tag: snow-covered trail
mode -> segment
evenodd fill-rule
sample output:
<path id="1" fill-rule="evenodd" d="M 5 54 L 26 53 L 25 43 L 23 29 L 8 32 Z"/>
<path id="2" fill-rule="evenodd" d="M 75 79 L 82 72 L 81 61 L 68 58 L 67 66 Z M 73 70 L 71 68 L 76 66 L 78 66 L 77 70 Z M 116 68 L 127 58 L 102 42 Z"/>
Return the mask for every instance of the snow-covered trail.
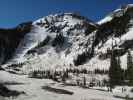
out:
<path id="1" fill-rule="evenodd" d="M 20 95 L 19 97 L 11 99 L 12 100 L 122 100 L 120 99 L 114 98 L 111 93 L 95 90 L 89 89 L 85 89 L 78 87 L 66 86 L 62 86 L 62 85 L 51 80 L 43 79 L 39 79 L 27 78 L 27 76 L 20 76 L 11 74 L 11 75 L 5 72 L 0 72 L 0 75 L 3 75 L 4 78 L 2 78 L 6 80 L 2 82 L 11 82 L 15 81 L 20 83 L 24 83 L 25 84 L 13 85 L 8 85 L 9 89 L 20 91 L 23 91 L 27 94 L 25 95 Z M 49 92 L 45 90 L 42 89 L 42 86 L 48 86 L 53 87 L 59 89 L 64 89 L 70 91 L 75 93 L 72 95 L 59 94 L 51 92 Z"/>

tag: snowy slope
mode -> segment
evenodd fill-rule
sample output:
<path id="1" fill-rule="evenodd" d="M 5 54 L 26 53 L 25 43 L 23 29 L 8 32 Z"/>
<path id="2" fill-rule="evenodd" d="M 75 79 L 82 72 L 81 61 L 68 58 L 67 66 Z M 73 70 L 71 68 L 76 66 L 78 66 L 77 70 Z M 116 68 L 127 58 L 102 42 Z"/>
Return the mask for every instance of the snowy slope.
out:
<path id="1" fill-rule="evenodd" d="M 119 51 L 120 52 L 122 51 L 120 50 L 125 50 L 125 53 L 121 55 L 120 54 L 121 63 L 121 67 L 125 69 L 127 65 L 126 66 L 127 62 L 127 52 L 126 54 L 127 50 L 133 51 L 132 50 L 132 42 L 131 42 L 133 39 L 133 13 L 132 15 L 133 9 L 133 5 L 131 4 L 123 6 L 122 7 L 114 11 L 103 19 L 98 22 L 98 24 L 102 25 L 104 28 L 104 26 L 108 26 L 109 29 L 107 31 L 108 32 L 112 31 L 112 33 L 108 33 L 110 34 L 104 42 L 103 41 L 99 42 L 100 43 L 96 46 L 95 51 L 96 56 L 99 56 L 99 54 L 107 54 L 108 50 L 112 50 L 112 45 L 114 49 Z M 109 68 L 110 64 L 103 63 L 102 66 L 104 66 L 104 68 Z M 97 60 L 97 65 L 98 65 L 103 62 L 98 59 Z M 118 30 L 122 30 L 121 28 L 119 29 L 117 28 L 120 27 L 122 26 L 124 30 L 122 32 Z M 107 59 L 104 59 L 104 61 L 107 61 Z M 112 27 L 114 26 L 116 25 L 116 29 L 115 26 L 114 28 Z M 111 30 L 113 29 L 114 30 L 114 32 Z M 123 21 L 126 20 L 126 22 Z M 99 60 L 100 63 L 98 63 Z M 112 28 L 112 29 L 111 29 L 109 28 Z"/>
<path id="2" fill-rule="evenodd" d="M 43 41 L 46 37 L 48 33 L 49 32 L 45 32 L 47 31 L 38 27 L 33 26 L 31 32 L 26 35 L 25 34 L 24 41 L 23 39 L 16 50 L 15 54 L 12 60 L 13 61 L 19 62 L 23 61 L 23 57 L 29 50 L 33 48 L 39 43 Z"/>
<path id="3" fill-rule="evenodd" d="M 40 79 L 28 78 L 25 76 L 21 76 L 7 73 L 7 72 L 0 71 L 0 75 L 4 78 L 0 77 L 0 82 L 7 83 L 13 83 L 15 82 L 20 83 L 22 84 L 6 85 L 9 89 L 19 91 L 23 91 L 27 94 L 23 94 L 17 97 L 1 97 L 0 95 L 0 100 L 45 100 L 43 99 L 50 100 L 82 100 L 86 99 L 89 100 L 93 99 L 96 100 L 104 100 L 102 99 L 111 100 L 123 100 L 118 98 L 113 97 L 113 94 L 108 92 L 95 90 L 93 89 L 86 89 L 78 87 L 68 86 L 64 86 L 61 84 L 51 80 L 45 79 Z M 61 94 L 47 91 L 47 90 L 41 88 L 45 86 L 49 86 L 54 88 L 61 89 L 73 92 L 74 93 L 73 95 Z"/>

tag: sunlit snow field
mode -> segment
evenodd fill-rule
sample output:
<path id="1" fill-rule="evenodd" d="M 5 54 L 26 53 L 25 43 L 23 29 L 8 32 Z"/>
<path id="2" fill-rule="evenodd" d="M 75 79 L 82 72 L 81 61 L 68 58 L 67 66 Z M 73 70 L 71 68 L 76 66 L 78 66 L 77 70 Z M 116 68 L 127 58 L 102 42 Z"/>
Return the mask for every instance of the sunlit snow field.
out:
<path id="1" fill-rule="evenodd" d="M 12 85 L 7 85 L 8 88 L 12 90 L 23 91 L 27 94 L 23 94 L 17 97 L 11 97 L 5 98 L 1 97 L 0 100 L 122 100 L 124 99 L 120 99 L 113 97 L 113 94 L 109 92 L 96 90 L 94 89 L 86 89 L 76 86 L 65 86 L 60 83 L 57 83 L 51 80 L 45 79 L 41 79 L 27 78 L 27 76 L 26 75 L 20 76 L 12 74 L 7 73 L 9 72 L 0 71 L 0 77 L 1 75 L 0 82 L 3 83 L 13 83 L 15 82 L 22 83 L 24 84 Z M 48 91 L 44 89 L 41 88 L 44 86 L 48 86 L 57 89 L 61 89 L 73 92 L 73 95 L 66 94 L 62 94 Z"/>

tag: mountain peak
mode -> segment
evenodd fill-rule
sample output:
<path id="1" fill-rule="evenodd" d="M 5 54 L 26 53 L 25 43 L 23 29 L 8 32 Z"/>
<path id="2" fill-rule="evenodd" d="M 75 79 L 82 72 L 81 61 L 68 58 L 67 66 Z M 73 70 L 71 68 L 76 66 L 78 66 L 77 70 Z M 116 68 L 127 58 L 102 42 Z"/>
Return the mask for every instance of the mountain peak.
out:
<path id="1" fill-rule="evenodd" d="M 72 26 L 76 24 L 82 24 L 84 22 L 88 23 L 94 26 L 96 26 L 96 24 L 92 21 L 82 16 L 81 16 L 77 13 L 60 13 L 58 14 L 53 14 L 52 16 L 52 14 L 48 16 L 41 18 L 33 23 L 35 25 L 45 26 L 46 25 L 47 27 L 48 23 L 50 25 L 54 25 L 52 24 L 57 23 L 60 24 L 58 23 L 65 24 L 70 24 L 68 25 Z"/>
<path id="2" fill-rule="evenodd" d="M 88 44 L 88 40 L 90 41 L 89 37 L 94 37 L 92 36 L 94 35 L 90 36 L 91 32 L 92 32 L 97 29 L 97 25 L 91 21 L 84 17 L 74 13 L 63 13 L 61 14 L 57 14 L 51 15 L 41 18 L 38 20 L 32 23 L 32 27 L 30 31 L 30 32 L 25 35 L 24 39 L 22 39 L 17 48 L 12 58 L 9 62 L 10 63 L 14 63 L 23 62 L 25 59 L 24 55 L 25 56 L 30 52 L 34 50 L 38 51 L 36 53 L 43 54 L 44 51 L 47 52 L 45 55 L 45 56 L 47 55 L 48 56 L 48 52 L 53 55 L 52 57 L 56 55 L 58 57 L 62 51 L 63 54 L 61 55 L 65 57 L 60 57 L 57 59 L 65 59 L 65 60 L 69 58 L 69 60 L 71 59 L 70 63 L 72 64 L 74 59 L 77 59 L 77 55 L 82 54 L 82 53 L 87 51 L 87 44 L 89 46 L 93 43 Z M 44 47 L 49 47 L 49 49 L 48 50 L 43 50 L 41 53 L 40 49 L 42 46 L 42 49 L 44 45 Z M 64 53 L 68 51 L 71 53 L 67 54 L 66 54 Z M 20 26 L 24 26 L 23 23 L 22 25 L 18 25 Z M 43 45 L 40 47 L 40 44 L 44 44 Z M 82 46 L 82 49 L 79 49 L 76 48 L 81 48 Z M 77 51 L 74 50 L 78 49 Z M 84 38 L 87 37 L 89 38 Z M 81 42 L 83 43 L 80 43 Z M 80 45 L 81 44 L 83 45 Z"/>

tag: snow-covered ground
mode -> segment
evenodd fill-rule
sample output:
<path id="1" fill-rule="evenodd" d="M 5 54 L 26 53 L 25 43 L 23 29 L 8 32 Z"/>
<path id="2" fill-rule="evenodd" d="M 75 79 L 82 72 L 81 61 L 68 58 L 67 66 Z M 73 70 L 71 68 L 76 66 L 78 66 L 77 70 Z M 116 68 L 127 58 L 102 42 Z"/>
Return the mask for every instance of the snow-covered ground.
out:
<path id="1" fill-rule="evenodd" d="M 133 87 L 125 86 L 116 86 L 113 90 L 113 91 L 114 96 L 121 97 L 126 97 L 133 98 L 133 92 L 130 91 L 133 89 Z"/>
<path id="2" fill-rule="evenodd" d="M 27 76 L 19 76 L 14 74 L 10 74 L 6 72 L 2 71 L 0 71 L 0 75 L 3 77 L 0 77 L 0 82 L 11 82 L 15 81 L 24 84 L 12 85 L 7 85 L 8 88 L 12 90 L 23 91 L 27 94 L 25 95 L 20 95 L 19 97 L 13 98 L 0 99 L 1 100 L 123 100 L 121 99 L 120 99 L 113 97 L 113 94 L 105 91 L 101 91 L 93 89 L 86 89 L 79 87 L 67 86 L 63 86 L 62 84 L 54 82 L 54 81 L 46 79 L 41 79 L 27 78 Z M 43 89 L 42 90 L 42 86 L 49 86 L 58 89 L 62 89 L 70 91 L 74 93 L 73 95 L 59 94 L 47 91 Z"/>

